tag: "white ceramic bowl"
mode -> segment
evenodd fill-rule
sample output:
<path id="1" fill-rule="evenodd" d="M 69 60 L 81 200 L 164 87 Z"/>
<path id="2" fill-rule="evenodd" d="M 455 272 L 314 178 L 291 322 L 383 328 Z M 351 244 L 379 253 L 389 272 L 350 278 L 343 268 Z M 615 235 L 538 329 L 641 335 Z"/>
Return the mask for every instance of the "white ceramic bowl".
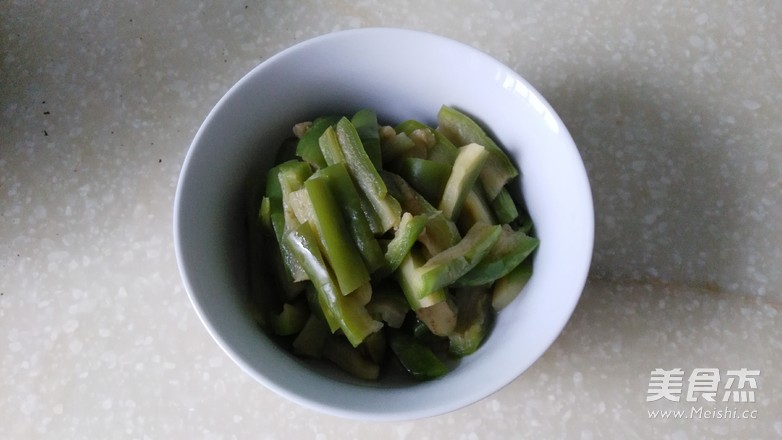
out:
<path id="1" fill-rule="evenodd" d="M 184 162 L 176 194 L 174 218 L 174 236 L 179 267 L 190 299 L 205 326 L 224 351 L 250 375 L 277 393 L 310 408 L 343 417 L 378 420 L 404 420 L 442 414 L 476 402 L 510 383 L 540 357 L 564 328 L 581 294 L 590 264 L 593 241 L 593 208 L 588 180 L 578 152 L 563 123 L 542 96 L 514 71 L 478 50 L 446 38 L 416 31 L 378 28 L 337 32 L 300 43 L 268 59 L 241 79 L 214 107 L 197 133 Z M 277 146 L 290 132 L 292 124 L 326 113 L 350 113 L 361 108 L 374 108 L 382 120 L 392 124 L 412 117 L 432 124 L 441 105 L 455 106 L 480 120 L 513 157 L 520 169 L 519 189 L 536 226 L 540 246 L 535 255 L 533 277 L 516 300 L 500 312 L 492 332 L 481 348 L 441 379 L 422 383 L 379 382 L 375 385 L 360 384 L 324 366 L 311 365 L 280 349 L 258 328 L 244 305 L 247 293 L 246 236 L 243 214 L 243 191 L 248 178 L 271 167 Z"/>

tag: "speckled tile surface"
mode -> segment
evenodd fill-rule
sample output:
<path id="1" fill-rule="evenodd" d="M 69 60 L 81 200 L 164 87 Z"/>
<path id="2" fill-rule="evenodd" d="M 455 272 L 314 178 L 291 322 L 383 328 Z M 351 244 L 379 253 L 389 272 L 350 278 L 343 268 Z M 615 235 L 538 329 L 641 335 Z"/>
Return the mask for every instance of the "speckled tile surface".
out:
<path id="1" fill-rule="evenodd" d="M 780 303 L 782 296 L 782 93 L 782 4 L 773 1 L 689 2 L 590 1 L 586 2 L 338 2 L 309 0 L 298 2 L 7 2 L 0 15 L 0 438 L 673 438 L 782 438 Z M 597 235 L 591 282 L 569 326 L 548 353 L 510 386 L 477 404 L 446 416 L 400 424 L 351 422 L 317 414 L 283 400 L 245 376 L 215 345 L 189 305 L 177 271 L 171 233 L 173 197 L 180 167 L 190 141 L 207 112 L 230 86 L 258 63 L 293 43 L 333 30 L 380 25 L 428 30 L 474 45 L 513 67 L 549 99 L 569 128 L 585 159 L 595 198 Z M 718 369 L 725 387 L 731 370 L 759 370 L 753 403 L 647 402 L 651 371 L 682 369 L 685 383 L 696 368 Z M 683 411 L 695 417 L 676 420 L 649 415 L 655 410 Z"/>

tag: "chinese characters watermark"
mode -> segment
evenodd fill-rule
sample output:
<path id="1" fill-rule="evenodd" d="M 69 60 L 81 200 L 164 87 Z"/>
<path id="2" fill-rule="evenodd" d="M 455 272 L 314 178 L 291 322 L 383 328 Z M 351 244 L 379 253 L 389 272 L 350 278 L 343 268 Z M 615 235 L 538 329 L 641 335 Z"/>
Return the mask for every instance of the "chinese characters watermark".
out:
<path id="1" fill-rule="evenodd" d="M 715 407 L 711 409 L 693 405 L 689 412 L 682 409 L 665 410 L 655 409 L 649 411 L 649 418 L 662 418 L 745 419 L 757 419 L 757 410 L 740 410 L 726 405 L 730 403 L 756 403 L 757 380 L 761 374 L 760 370 L 751 370 L 746 368 L 725 370 L 724 374 L 719 368 L 695 368 L 688 374 L 681 368 L 665 369 L 657 368 L 651 371 L 647 392 L 646 401 L 651 402 L 663 400 L 674 402 L 693 402 L 710 403 Z"/>
<path id="2" fill-rule="evenodd" d="M 757 390 L 757 379 L 760 375 L 760 371 L 743 368 L 736 370 L 725 370 L 724 381 L 719 368 L 694 368 L 687 378 L 687 385 L 684 399 L 688 402 L 695 402 L 701 399 L 708 402 L 755 402 L 755 390 Z M 669 370 L 658 368 L 651 371 L 646 401 L 650 402 L 664 399 L 675 402 L 681 401 L 684 385 L 685 372 L 680 367 Z"/>

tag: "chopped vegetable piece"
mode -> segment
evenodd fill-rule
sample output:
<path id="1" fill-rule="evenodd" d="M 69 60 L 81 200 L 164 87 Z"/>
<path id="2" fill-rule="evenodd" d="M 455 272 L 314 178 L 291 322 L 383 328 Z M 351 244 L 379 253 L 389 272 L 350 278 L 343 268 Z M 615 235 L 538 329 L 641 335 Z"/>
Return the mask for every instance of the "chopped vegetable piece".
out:
<path id="1" fill-rule="evenodd" d="M 340 118 L 336 116 L 323 116 L 315 119 L 312 123 L 311 127 L 306 131 L 297 144 L 296 151 L 296 155 L 316 168 L 322 168 L 327 165 L 320 148 L 319 140 L 325 130 L 335 124 Z"/>
<path id="2" fill-rule="evenodd" d="M 455 330 L 448 336 L 449 342 L 449 353 L 458 356 L 465 356 L 475 352 L 488 333 L 491 323 L 490 297 L 488 291 L 482 288 L 457 289 L 454 295 L 459 311 Z"/>
<path id="3" fill-rule="evenodd" d="M 424 283 L 419 273 L 419 269 L 424 263 L 424 259 L 420 252 L 414 247 L 404 259 L 396 272 L 396 278 L 399 283 L 412 310 L 416 311 L 421 308 L 430 306 L 445 300 L 446 294 L 444 289 L 430 289 Z"/>
<path id="4" fill-rule="evenodd" d="M 390 328 L 400 328 L 402 325 L 410 308 L 402 292 L 391 291 L 387 286 L 386 288 L 375 288 L 371 300 L 366 306 L 367 310 L 372 317 L 376 320 L 385 322 Z"/>
<path id="5" fill-rule="evenodd" d="M 377 116 L 374 111 L 367 109 L 362 109 L 355 113 L 351 119 L 351 122 L 358 134 L 365 151 L 376 169 L 382 168 L 382 161 L 379 131 L 380 127 L 377 120 Z"/>
<path id="6" fill-rule="evenodd" d="M 272 330 L 278 335 L 283 336 L 288 336 L 298 334 L 302 329 L 306 323 L 309 315 L 308 309 L 304 303 L 298 302 L 293 304 L 289 303 L 283 304 L 282 311 L 278 314 L 272 314 L 271 317 Z"/>
<path id="7" fill-rule="evenodd" d="M 344 163 L 355 183 L 372 206 L 380 224 L 380 232 L 384 232 L 397 225 L 401 216 L 401 208 L 396 200 L 392 197 L 387 197 L 387 189 L 377 170 L 364 149 L 358 134 L 348 119 L 342 118 L 336 125 L 336 130 L 329 127 L 320 138 L 320 146 L 327 164 Z"/>
<path id="8" fill-rule="evenodd" d="M 297 355 L 314 358 L 321 358 L 326 340 L 330 337 L 329 328 L 322 318 L 311 312 L 306 323 L 292 343 L 294 351 Z"/>
<path id="9" fill-rule="evenodd" d="M 479 185 L 475 185 L 467 196 L 462 207 L 462 210 L 457 220 L 457 224 L 460 231 L 465 232 L 469 230 L 474 225 L 480 222 L 490 224 L 496 224 L 497 222 L 494 215 L 485 198 L 482 190 Z"/>
<path id="10" fill-rule="evenodd" d="M 385 256 L 386 265 L 377 273 L 376 277 L 382 278 L 396 270 L 415 243 L 418 237 L 423 231 L 428 221 L 428 216 L 424 214 L 414 216 L 405 211 L 401 218 L 399 226 L 393 238 L 388 244 Z"/>
<path id="11" fill-rule="evenodd" d="M 347 168 L 354 180 L 368 198 L 379 218 L 384 232 L 398 225 L 401 215 L 401 208 L 396 200 L 392 197 L 387 197 L 387 188 L 363 147 L 357 132 L 347 119 L 343 118 L 337 123 L 336 130 Z"/>
<path id="12" fill-rule="evenodd" d="M 317 239 L 309 223 L 305 223 L 285 235 L 285 242 L 289 244 L 293 252 L 312 281 L 318 293 L 318 302 L 331 329 L 340 328 L 353 346 L 359 345 L 366 336 L 377 331 L 382 327 L 382 323 L 372 319 L 362 304 L 349 296 L 344 296 L 340 290 L 331 271 L 323 259 L 318 249 Z"/>
<path id="13" fill-rule="evenodd" d="M 417 158 L 406 158 L 401 162 L 399 173 L 412 187 L 427 199 L 431 203 L 437 203 L 441 198 L 451 172 L 451 166 L 430 160 Z"/>
<path id="14" fill-rule="evenodd" d="M 419 308 L 416 312 L 418 319 L 425 323 L 427 327 L 434 335 L 441 336 L 447 336 L 453 332 L 457 322 L 457 306 L 448 294 L 446 300 L 428 307 Z"/>
<path id="15" fill-rule="evenodd" d="M 433 139 L 426 139 L 427 150 L 426 159 L 447 165 L 453 164 L 458 152 L 456 146 L 441 133 L 432 129 L 426 125 L 416 120 L 409 120 L 397 125 L 396 130 L 409 136 L 418 131 L 423 131 L 433 135 Z M 423 135 L 427 138 L 431 135 Z"/>
<path id="16" fill-rule="evenodd" d="M 500 223 L 505 224 L 511 223 L 519 217 L 519 211 L 509 192 L 506 188 L 503 188 L 491 202 L 492 207 L 497 218 Z"/>
<path id="17" fill-rule="evenodd" d="M 379 364 L 384 361 L 387 344 L 386 338 L 384 332 L 379 331 L 374 333 L 373 333 L 366 338 L 358 348 L 364 355 L 364 357 L 369 359 L 373 364 Z"/>
<path id="18" fill-rule="evenodd" d="M 491 283 L 509 273 L 525 259 L 539 245 L 539 240 L 520 231 L 514 231 L 507 225 L 503 225 L 500 237 L 492 248 L 480 262 L 471 270 L 453 284 L 461 286 L 477 286 Z"/>
<path id="19" fill-rule="evenodd" d="M 452 220 L 458 217 L 465 199 L 470 192 L 484 165 L 489 155 L 486 149 L 479 144 L 471 143 L 460 148 L 442 195 L 438 208 L 443 211 L 447 218 Z"/>
<path id="20" fill-rule="evenodd" d="M 402 132 L 394 135 L 381 143 L 381 150 L 384 165 L 387 165 L 393 161 L 400 157 L 409 157 L 408 153 L 416 147 L 416 144 L 410 139 L 406 133 Z"/>
<path id="21" fill-rule="evenodd" d="M 268 219 L 264 220 L 264 224 L 271 224 L 275 236 L 280 248 L 281 257 L 291 282 L 298 282 L 308 279 L 306 274 L 297 261 L 291 254 L 288 248 L 283 242 L 282 238 L 286 230 L 286 217 L 284 213 L 283 200 L 283 190 L 280 182 L 282 174 L 291 173 L 291 181 L 295 180 L 294 176 L 299 172 L 304 173 L 305 168 L 298 165 L 293 161 L 289 161 L 278 165 L 272 168 L 267 175 L 266 184 L 266 194 L 264 198 L 268 200 Z"/>
<path id="22" fill-rule="evenodd" d="M 480 174 L 480 179 L 489 199 L 493 200 L 501 190 L 510 180 L 518 175 L 518 171 L 509 158 L 472 118 L 448 106 L 442 106 L 438 114 L 438 125 L 437 129 L 458 147 L 472 143 L 482 144 L 490 153 L 485 167 Z"/>
<path id="23" fill-rule="evenodd" d="M 386 172 L 382 176 L 389 186 L 389 190 L 400 202 L 404 210 L 414 215 L 429 214 L 429 221 L 418 239 L 426 248 L 430 255 L 434 255 L 458 243 L 461 237 L 455 223 L 445 217 L 442 212 L 435 209 L 422 195 L 417 192 L 402 178 L 395 174 Z"/>
<path id="24" fill-rule="evenodd" d="M 297 227 L 299 223 L 296 219 L 292 209 L 289 204 L 289 197 L 290 193 L 302 188 L 304 182 L 312 173 L 311 169 L 308 164 L 300 161 L 293 160 L 281 164 L 278 173 L 278 180 L 280 185 L 282 196 L 282 204 L 286 230 Z"/>
<path id="25" fill-rule="evenodd" d="M 532 264 L 531 259 L 527 259 L 520 264 L 509 273 L 495 282 L 493 286 L 492 295 L 492 306 L 495 311 L 498 311 L 510 304 L 519 294 L 532 276 Z"/>
<path id="26" fill-rule="evenodd" d="M 373 272 L 386 263 L 383 251 L 374 235 L 363 209 L 359 193 L 349 175 L 344 163 L 339 163 L 319 170 L 315 175 L 325 177 L 334 196 L 349 226 L 350 233 L 358 248 L 369 272 Z"/>
<path id="27" fill-rule="evenodd" d="M 324 254 L 335 274 L 341 291 L 346 295 L 368 282 L 370 278 L 362 259 L 351 237 L 340 213 L 341 210 L 330 190 L 326 179 L 318 176 L 305 181 L 304 186 L 310 198 L 314 213 L 315 225 L 324 248 Z"/>
<path id="28" fill-rule="evenodd" d="M 420 278 L 420 290 L 417 295 L 424 295 L 447 286 L 453 283 L 478 264 L 481 260 L 491 249 L 500 237 L 502 226 L 479 223 L 472 227 L 461 241 L 454 246 L 434 256 L 415 271 Z"/>
<path id="29" fill-rule="evenodd" d="M 390 332 L 389 339 L 389 345 L 401 364 L 415 379 L 422 380 L 431 380 L 446 374 L 448 370 L 445 364 L 435 355 L 431 349 L 413 337 L 407 334 L 398 331 Z"/>
<path id="30" fill-rule="evenodd" d="M 323 356 L 334 363 L 342 369 L 352 375 L 359 378 L 369 380 L 376 380 L 379 375 L 379 366 L 363 357 L 360 351 L 353 347 L 342 338 L 336 337 L 329 337 L 326 342 L 323 354 Z"/>

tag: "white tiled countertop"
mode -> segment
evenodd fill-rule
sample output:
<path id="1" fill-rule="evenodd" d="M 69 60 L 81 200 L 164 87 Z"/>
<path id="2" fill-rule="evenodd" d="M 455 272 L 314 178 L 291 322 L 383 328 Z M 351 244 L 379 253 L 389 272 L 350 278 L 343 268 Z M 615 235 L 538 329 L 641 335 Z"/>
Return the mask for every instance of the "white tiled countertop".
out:
<path id="1" fill-rule="evenodd" d="M 0 438 L 411 438 L 676 438 L 782 438 L 782 325 L 782 123 L 782 3 L 774 1 L 716 2 L 591 1 L 587 2 L 374 2 L 103 2 L 7 2 L 0 12 Z M 318 414 L 284 400 L 243 374 L 209 337 L 189 303 L 177 271 L 172 238 L 173 195 L 184 155 L 203 118 L 227 89 L 253 67 L 291 44 L 334 30 L 370 26 L 391 26 L 427 30 L 476 46 L 511 66 L 546 96 L 568 126 L 585 160 L 595 199 L 597 236 L 591 277 L 572 320 L 556 343 L 533 367 L 506 388 L 476 404 L 447 415 L 401 424 L 358 422 Z M 679 376 L 681 394 L 651 401 L 656 368 Z M 689 382 L 719 372 L 714 401 Z M 674 418 L 654 411 L 681 411 L 683 419 Z M 742 368 L 755 380 L 739 384 Z"/>

